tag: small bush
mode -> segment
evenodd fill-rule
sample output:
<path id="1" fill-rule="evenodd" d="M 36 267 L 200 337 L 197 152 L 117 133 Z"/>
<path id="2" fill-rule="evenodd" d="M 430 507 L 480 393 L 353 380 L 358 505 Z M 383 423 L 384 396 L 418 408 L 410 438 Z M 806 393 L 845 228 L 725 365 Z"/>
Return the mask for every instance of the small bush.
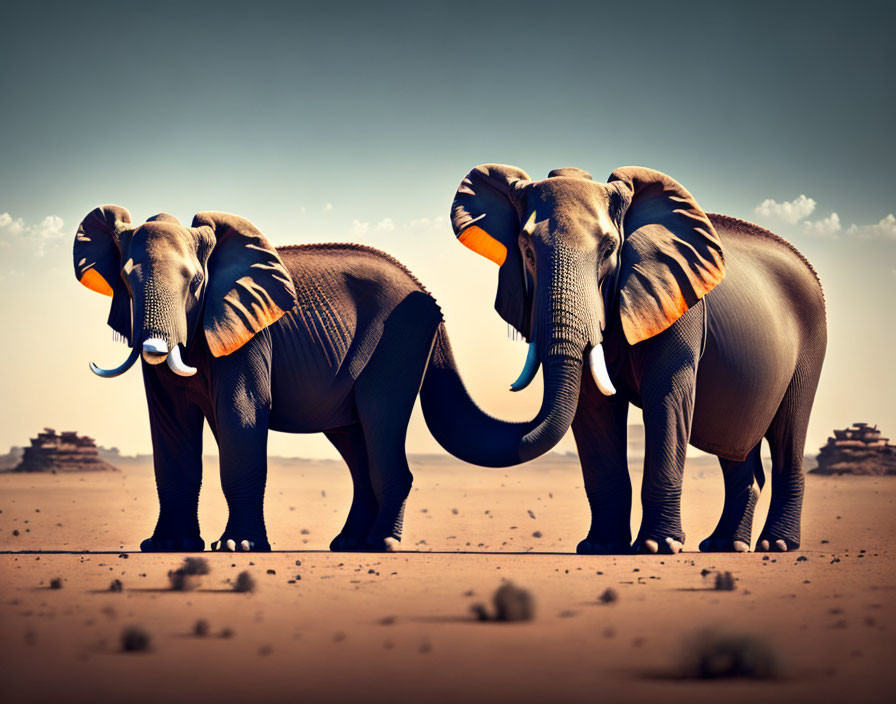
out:
<path id="1" fill-rule="evenodd" d="M 608 587 L 602 593 L 599 597 L 599 601 L 604 604 L 609 604 L 617 602 L 619 598 L 618 592 L 614 588 Z"/>
<path id="2" fill-rule="evenodd" d="M 716 573 L 714 585 L 714 590 L 728 591 L 732 591 L 736 590 L 736 580 L 730 571 L 720 572 L 722 571 Z"/>
<path id="3" fill-rule="evenodd" d="M 137 626 L 129 626 L 124 629 L 121 635 L 121 647 L 124 652 L 144 652 L 149 650 L 151 641 L 150 635 L 143 629 Z"/>
<path id="4" fill-rule="evenodd" d="M 726 678 L 771 679 L 778 676 L 779 668 L 777 656 L 772 648 L 766 641 L 751 635 L 739 634 L 727 634 L 706 630 L 695 635 L 685 649 L 680 671 L 681 677 L 697 679 L 722 679 Z"/>
<path id="5" fill-rule="evenodd" d="M 210 631 L 210 627 L 208 621 L 204 619 L 200 619 L 195 622 L 193 629 L 193 634 L 197 637 L 206 637 Z"/>
<path id="6" fill-rule="evenodd" d="M 234 591 L 242 593 L 250 593 L 255 591 L 256 587 L 256 581 L 248 571 L 243 571 L 238 574 L 233 586 Z"/>
<path id="7" fill-rule="evenodd" d="M 197 557 L 186 557 L 180 569 L 187 575 L 195 575 L 200 576 L 209 574 L 211 570 L 207 560 L 205 558 Z"/>

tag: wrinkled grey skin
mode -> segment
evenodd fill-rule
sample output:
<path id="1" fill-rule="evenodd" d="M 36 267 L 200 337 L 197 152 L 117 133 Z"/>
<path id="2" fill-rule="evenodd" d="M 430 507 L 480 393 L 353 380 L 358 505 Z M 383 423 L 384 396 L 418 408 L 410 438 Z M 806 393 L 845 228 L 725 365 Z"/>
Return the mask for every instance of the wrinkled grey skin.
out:
<path id="1" fill-rule="evenodd" d="M 555 416 L 571 420 L 593 517 L 589 533 L 578 546 L 578 553 L 678 552 L 686 540 L 680 520 L 680 496 L 687 443 L 720 457 L 727 498 L 716 530 L 699 545 L 703 551 L 748 551 L 754 505 L 765 480 L 758 449 L 765 436 L 772 452 L 772 494 L 770 512 L 755 547 L 760 550 L 784 551 L 799 548 L 803 485 L 802 462 L 806 430 L 825 351 L 826 333 L 824 301 L 820 283 L 810 264 L 791 245 L 760 227 L 724 216 L 706 214 L 682 186 L 662 173 L 638 167 L 619 168 L 604 185 L 579 169 L 557 169 L 545 181 L 533 181 L 518 167 L 490 164 L 474 168 L 460 184 L 452 209 L 454 232 L 465 245 L 501 264 L 495 310 L 534 345 L 532 355 L 543 363 L 545 395 L 567 404 Z M 631 489 L 626 452 L 627 411 L 631 403 L 643 409 L 646 437 L 641 526 L 633 545 L 630 531 Z M 611 383 L 596 382 L 600 374 L 577 373 L 600 344 Z"/>
<path id="2" fill-rule="evenodd" d="M 108 324 L 133 347 L 126 363 L 112 371 L 94 370 L 102 376 L 117 376 L 142 357 L 160 512 L 153 535 L 141 544 L 143 551 L 187 551 L 204 549 L 196 511 L 202 476 L 202 430 L 207 420 L 219 446 L 221 483 L 229 508 L 228 522 L 212 549 L 270 550 L 263 512 L 268 430 L 296 433 L 323 432 L 345 459 L 353 478 L 354 496 L 345 525 L 330 547 L 334 550 L 393 550 L 401 537 L 404 508 L 412 480 L 405 452 L 407 425 L 418 391 L 429 429 L 447 450 L 487 463 L 515 463 L 521 447 L 532 457 L 550 449 L 567 429 L 546 409 L 532 423 L 503 423 L 483 413 L 468 396 L 458 375 L 439 307 L 420 283 L 397 261 L 373 248 L 348 244 L 310 245 L 273 248 L 249 220 L 224 213 L 199 213 L 189 228 L 167 214 L 135 225 L 125 209 L 109 205 L 92 211 L 81 223 L 74 244 L 75 276 L 90 289 L 113 296 Z"/>

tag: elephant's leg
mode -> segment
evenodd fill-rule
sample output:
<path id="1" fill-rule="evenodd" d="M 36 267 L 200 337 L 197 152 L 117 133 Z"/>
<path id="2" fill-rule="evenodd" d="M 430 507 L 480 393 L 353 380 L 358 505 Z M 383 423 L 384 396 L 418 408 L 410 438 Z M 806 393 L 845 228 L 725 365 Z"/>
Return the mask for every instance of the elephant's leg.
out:
<path id="1" fill-rule="evenodd" d="M 148 552 L 202 551 L 205 545 L 200 535 L 197 509 L 202 476 L 202 448 L 203 416 L 200 408 L 185 400 L 181 388 L 164 384 L 159 375 L 171 372 L 167 369 L 144 368 L 144 383 L 149 411 L 154 467 L 160 506 L 159 518 L 152 536 L 141 543 L 141 551 Z"/>
<path id="2" fill-rule="evenodd" d="M 340 532 L 330 544 L 330 551 L 356 551 L 364 548 L 365 540 L 370 533 L 378 512 L 378 502 L 371 483 L 365 438 L 360 423 L 325 432 L 326 436 L 337 449 L 350 469 L 353 485 L 353 499 L 345 524 Z"/>
<path id="3" fill-rule="evenodd" d="M 791 551 L 799 548 L 801 539 L 801 516 L 804 487 L 804 477 L 802 467 L 808 422 L 820 371 L 820 362 L 817 369 L 809 372 L 798 370 L 791 382 L 766 436 L 769 442 L 772 458 L 771 500 L 767 518 L 756 545 L 758 551 Z"/>
<path id="4" fill-rule="evenodd" d="M 268 426 L 271 404 L 270 369 L 270 337 L 260 333 L 249 343 L 230 355 L 216 359 L 215 374 L 215 386 L 214 427 L 219 449 L 220 473 L 222 488 L 229 510 L 228 522 L 220 539 L 212 544 L 212 549 L 222 551 L 270 551 L 264 518 L 263 507 L 267 468 L 267 448 Z"/>
<path id="5" fill-rule="evenodd" d="M 401 540 L 405 503 L 411 489 L 413 478 L 407 462 L 405 447 L 407 428 L 433 343 L 435 328 L 424 329 L 418 325 L 406 324 L 399 330 L 387 328 L 374 353 L 355 384 L 355 397 L 367 449 L 371 483 L 378 505 L 377 516 L 366 541 L 367 549 L 374 551 L 394 551 Z"/>
<path id="6" fill-rule="evenodd" d="M 645 432 L 645 456 L 641 495 L 643 512 L 639 533 L 633 547 L 636 552 L 655 553 L 677 553 L 683 547 L 685 536 L 681 523 L 680 505 L 686 450 L 690 437 L 695 395 L 697 367 L 701 349 L 703 322 L 702 303 L 697 303 L 670 328 L 645 342 L 645 348 L 637 353 L 635 371 L 639 376 Z"/>
<path id="7" fill-rule="evenodd" d="M 699 549 L 703 552 L 746 552 L 750 549 L 754 509 L 764 482 L 764 474 L 760 454 L 761 442 L 740 462 L 719 458 L 723 474 L 725 489 L 725 496 L 723 510 L 717 526 L 711 535 L 700 543 Z"/>
<path id="8" fill-rule="evenodd" d="M 586 374 L 583 378 L 578 408 L 572 426 L 582 468 L 585 489 L 592 515 L 591 527 L 586 538 L 579 543 L 576 550 L 578 554 L 629 554 L 631 547 L 631 534 L 630 521 L 632 490 L 627 461 L 627 419 L 629 402 L 621 393 L 607 399 L 598 391 L 591 376 Z"/>

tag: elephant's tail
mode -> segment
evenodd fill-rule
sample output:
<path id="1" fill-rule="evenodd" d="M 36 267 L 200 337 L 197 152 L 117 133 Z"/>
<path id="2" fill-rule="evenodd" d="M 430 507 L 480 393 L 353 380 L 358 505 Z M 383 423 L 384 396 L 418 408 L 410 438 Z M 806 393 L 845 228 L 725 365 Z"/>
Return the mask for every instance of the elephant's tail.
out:
<path id="1" fill-rule="evenodd" d="M 533 424 L 505 422 L 493 417 L 481 410 L 469 395 L 458 372 L 444 323 L 438 327 L 429 364 L 422 383 L 420 394 L 422 411 L 429 430 L 437 441 L 447 452 L 464 461 L 485 467 L 503 467 L 515 465 L 525 460 L 520 455 L 521 442 Z"/>

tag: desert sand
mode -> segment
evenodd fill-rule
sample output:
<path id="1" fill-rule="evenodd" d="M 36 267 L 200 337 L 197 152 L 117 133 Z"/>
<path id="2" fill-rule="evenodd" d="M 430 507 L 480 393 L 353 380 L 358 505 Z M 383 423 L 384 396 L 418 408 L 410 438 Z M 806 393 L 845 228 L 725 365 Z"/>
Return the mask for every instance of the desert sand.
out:
<path id="1" fill-rule="evenodd" d="M 674 556 L 576 557 L 574 547 L 587 531 L 589 514 L 576 458 L 552 455 L 518 469 L 485 470 L 440 457 L 412 458 L 415 485 L 407 507 L 403 552 L 392 554 L 335 554 L 325 551 L 348 510 L 351 486 L 344 464 L 334 461 L 271 460 L 266 509 L 273 554 L 204 554 L 212 569 L 194 591 L 170 591 L 167 573 L 181 564 L 183 555 L 144 555 L 135 550 L 153 528 L 157 507 L 151 467 L 146 461 L 121 462 L 122 473 L 54 475 L 0 475 L 0 630 L 0 697 L 3 701 L 252 702 L 284 701 L 337 702 L 558 702 L 591 701 L 779 702 L 890 701 L 896 682 L 894 626 L 896 478 L 808 476 L 801 552 L 793 554 L 699 554 L 695 546 L 712 530 L 721 508 L 722 479 L 714 459 L 689 460 L 683 504 L 687 552 Z M 706 629 L 756 636 L 777 654 L 780 676 L 774 680 L 692 680 L 676 676 L 697 632 Z M 535 620 L 519 623 L 478 622 L 470 610 L 475 602 L 487 603 L 504 579 L 530 590 L 536 602 Z M 208 458 L 200 514 L 205 542 L 216 539 L 227 517 L 213 458 Z M 128 625 L 140 625 L 152 638 L 148 652 L 122 653 L 119 636 Z M 259 585 L 251 594 L 231 590 L 237 574 L 248 569 Z M 715 570 L 730 571 L 737 580 L 735 591 L 713 590 Z M 618 591 L 618 601 L 604 605 L 598 597 L 609 587 Z M 759 505 L 756 533 L 768 507 L 767 491 Z M 208 621 L 208 636 L 193 635 L 195 622 Z M 122 592 L 108 591 L 113 579 L 122 581 Z"/>

